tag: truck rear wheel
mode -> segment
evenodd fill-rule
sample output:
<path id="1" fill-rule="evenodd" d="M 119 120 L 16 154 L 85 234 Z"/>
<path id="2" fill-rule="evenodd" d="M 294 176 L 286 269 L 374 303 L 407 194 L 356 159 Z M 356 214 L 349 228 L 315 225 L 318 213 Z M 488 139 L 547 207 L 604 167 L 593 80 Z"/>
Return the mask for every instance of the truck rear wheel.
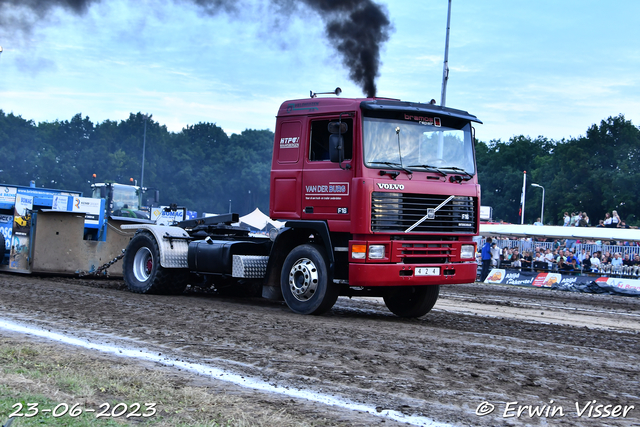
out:
<path id="1" fill-rule="evenodd" d="M 123 260 L 123 276 L 129 290 L 136 293 L 163 294 L 180 294 L 185 290 L 188 279 L 188 271 L 183 269 L 165 269 L 160 264 L 160 253 L 157 241 L 154 236 L 147 232 L 143 232 L 135 235 L 127 247 Z"/>
<path id="2" fill-rule="evenodd" d="M 385 304 L 390 311 L 400 317 L 407 318 L 421 317 L 429 312 L 433 307 L 437 301 L 439 294 L 439 285 L 431 285 L 427 286 L 421 286 L 399 287 L 392 289 L 388 295 L 384 297 Z"/>
<path id="3" fill-rule="evenodd" d="M 303 244 L 293 249 L 286 258 L 283 265 L 281 275 L 281 288 L 284 299 L 291 310 L 299 314 L 321 314 L 329 310 L 337 300 L 339 289 L 333 282 L 328 269 L 328 263 L 320 246 L 313 244 Z"/>

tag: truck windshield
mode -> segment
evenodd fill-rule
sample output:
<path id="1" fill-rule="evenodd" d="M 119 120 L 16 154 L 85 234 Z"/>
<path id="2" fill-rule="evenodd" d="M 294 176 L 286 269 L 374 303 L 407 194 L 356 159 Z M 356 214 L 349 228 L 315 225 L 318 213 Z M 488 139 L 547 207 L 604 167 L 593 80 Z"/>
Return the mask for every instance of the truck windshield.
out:
<path id="1" fill-rule="evenodd" d="M 138 210 L 140 209 L 137 188 L 132 186 L 127 186 L 123 185 L 113 184 L 113 206 L 114 211 L 123 209 Z"/>
<path id="2" fill-rule="evenodd" d="M 403 120 L 365 117 L 363 123 L 363 140 L 364 162 L 367 167 L 382 169 L 396 168 L 417 171 L 431 171 L 436 170 L 442 173 L 465 173 L 470 176 L 475 174 L 475 169 L 471 131 L 471 126 L 468 122 L 461 129 L 457 129 Z"/>

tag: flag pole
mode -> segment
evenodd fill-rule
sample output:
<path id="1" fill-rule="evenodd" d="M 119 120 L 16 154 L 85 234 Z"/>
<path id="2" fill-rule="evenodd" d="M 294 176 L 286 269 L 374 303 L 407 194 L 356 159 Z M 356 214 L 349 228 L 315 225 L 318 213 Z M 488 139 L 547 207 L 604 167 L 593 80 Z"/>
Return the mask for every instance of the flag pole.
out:
<path id="1" fill-rule="evenodd" d="M 523 176 L 523 184 L 521 196 L 521 225 L 524 224 L 525 207 L 526 193 L 526 171 L 524 171 Z"/>

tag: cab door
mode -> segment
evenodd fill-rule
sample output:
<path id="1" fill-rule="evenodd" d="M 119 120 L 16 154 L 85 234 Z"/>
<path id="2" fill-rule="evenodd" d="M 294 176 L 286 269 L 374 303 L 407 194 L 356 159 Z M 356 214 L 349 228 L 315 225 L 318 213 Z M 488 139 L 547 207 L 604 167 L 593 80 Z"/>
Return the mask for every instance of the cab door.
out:
<path id="1" fill-rule="evenodd" d="M 351 193 L 351 182 L 353 175 L 352 161 L 353 157 L 354 137 L 353 118 L 338 115 L 313 118 L 309 118 L 307 129 L 308 133 L 308 145 L 305 152 L 302 187 L 302 219 L 337 220 L 349 221 L 351 217 L 350 207 Z M 340 163 L 330 161 L 330 154 L 329 147 L 331 134 L 336 132 L 338 122 L 342 128 L 340 132 L 344 143 L 344 161 Z M 342 132 L 346 123 L 346 132 Z"/>

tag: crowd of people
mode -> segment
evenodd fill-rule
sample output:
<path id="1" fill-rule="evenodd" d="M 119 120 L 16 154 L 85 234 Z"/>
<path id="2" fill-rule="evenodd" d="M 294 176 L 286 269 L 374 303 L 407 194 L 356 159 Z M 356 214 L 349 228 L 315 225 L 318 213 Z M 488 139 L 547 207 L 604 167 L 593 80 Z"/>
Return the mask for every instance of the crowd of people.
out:
<path id="1" fill-rule="evenodd" d="M 553 249 L 536 248 L 532 251 L 525 250 L 521 254 L 519 249 L 505 247 L 501 249 L 489 237 L 487 241 L 489 245 L 487 250 L 489 255 L 488 265 L 492 268 L 503 268 L 507 267 L 525 269 L 539 268 L 553 270 L 560 272 L 573 272 L 577 271 L 589 273 L 614 273 L 632 275 L 640 275 L 640 254 L 623 254 L 619 252 L 597 251 L 593 253 L 585 249 L 575 252 L 568 247 Z M 485 254 L 484 247 L 482 254 L 483 267 L 482 280 L 486 278 L 484 272 Z"/>
<path id="2" fill-rule="evenodd" d="M 586 212 L 572 212 L 570 215 L 568 212 L 564 212 L 563 219 L 563 226 L 587 227 L 591 226 L 589 217 Z M 596 226 L 596 227 L 619 228 L 631 228 L 620 217 L 615 209 L 611 213 L 607 212 L 605 214 L 605 218 L 600 220 Z M 535 225 L 542 225 L 539 218 Z"/>
<path id="3" fill-rule="evenodd" d="M 502 268 L 507 267 L 525 269 L 544 269 L 562 272 L 611 273 L 626 275 L 640 275 L 640 254 L 627 253 L 631 248 L 610 251 L 597 249 L 604 249 L 613 247 L 621 247 L 638 246 L 640 242 L 615 241 L 607 242 L 596 240 L 590 240 L 584 241 L 569 239 L 559 241 L 555 239 L 520 239 L 528 241 L 518 248 L 487 238 L 485 244 L 477 255 L 478 261 L 482 266 L 481 280 L 485 280 L 490 268 Z M 563 226 L 570 227 L 587 227 L 591 226 L 589 217 L 586 212 L 564 212 L 563 221 Z M 613 209 L 611 213 L 607 212 L 604 219 L 599 220 L 597 227 L 632 229 L 620 217 L 617 211 Z M 534 225 L 543 225 L 539 217 Z M 593 253 L 588 250 L 581 246 L 593 249 Z M 540 247 L 534 245 L 547 246 Z"/>

